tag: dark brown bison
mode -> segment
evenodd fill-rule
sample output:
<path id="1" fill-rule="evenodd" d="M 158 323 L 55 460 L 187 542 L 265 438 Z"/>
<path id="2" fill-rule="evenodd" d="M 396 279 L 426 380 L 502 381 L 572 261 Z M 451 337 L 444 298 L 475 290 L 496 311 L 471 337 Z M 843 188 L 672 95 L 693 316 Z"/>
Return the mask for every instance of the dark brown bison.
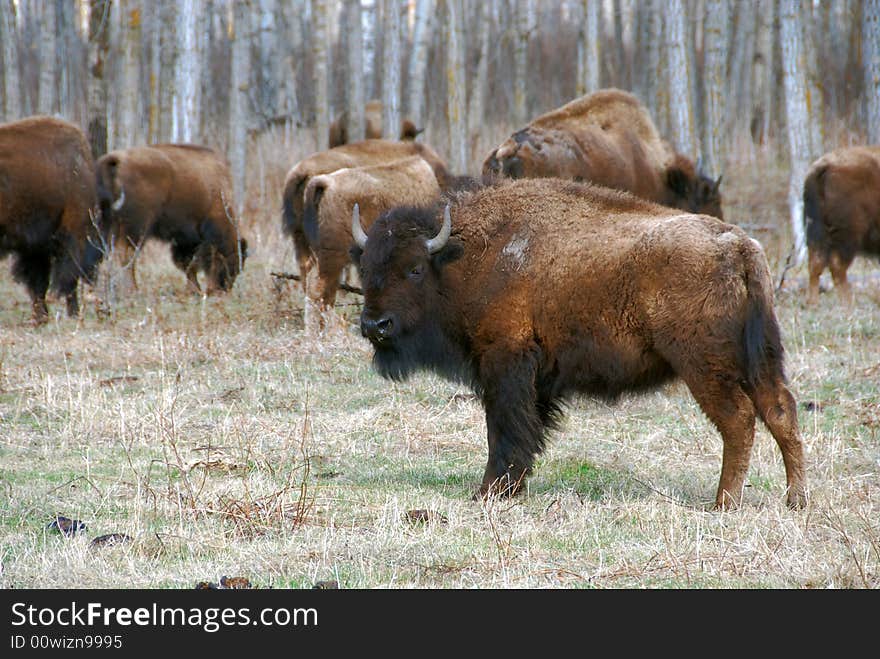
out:
<path id="1" fill-rule="evenodd" d="M 137 249 L 148 239 L 153 238 L 170 243 L 173 263 L 186 274 L 188 282 L 195 291 L 201 291 L 197 273 L 202 270 L 207 277 L 206 293 L 230 291 L 247 255 L 247 241 L 240 237 L 234 217 L 231 176 L 228 164 L 221 154 L 207 147 L 185 144 L 160 144 L 113 151 L 101 157 L 97 164 L 97 189 L 104 222 L 116 237 L 116 247 L 135 258 Z"/>
<path id="2" fill-rule="evenodd" d="M 383 121 L 382 114 L 382 102 L 378 100 L 373 100 L 365 104 L 365 139 L 381 139 L 383 135 L 382 125 Z M 347 115 L 344 110 L 331 123 L 329 129 L 329 147 L 331 148 L 349 143 L 349 137 L 347 127 Z M 400 140 L 414 140 L 424 130 L 417 128 L 410 119 L 404 119 L 401 123 Z"/>
<path id="3" fill-rule="evenodd" d="M 50 285 L 55 293 L 66 298 L 67 312 L 71 317 L 79 314 L 77 286 L 80 279 L 91 281 L 102 256 L 97 226 L 98 216 L 95 186 L 94 163 L 84 134 L 76 125 L 54 118 L 39 116 L 0 125 L 0 256 L 13 255 L 12 276 L 27 288 L 31 300 L 33 322 L 39 325 L 48 319 L 46 295 Z"/>
<path id="4" fill-rule="evenodd" d="M 692 212 L 707 214 L 723 219 L 719 179 L 714 181 L 698 173 L 694 164 L 687 156 L 675 152 L 669 143 L 661 139 L 646 108 L 630 93 L 616 89 L 606 89 L 589 94 L 536 118 L 526 127 L 516 132 L 490 153 L 483 165 L 484 178 L 503 176 L 514 178 L 556 177 L 592 183 L 630 192 L 654 202 Z"/>
<path id="5" fill-rule="evenodd" d="M 614 399 L 624 392 L 651 390 L 674 378 L 681 378 L 723 438 L 723 459 L 715 506 L 736 505 L 740 501 L 754 437 L 756 415 L 764 421 L 781 449 L 787 476 L 787 503 L 797 507 L 805 502 L 804 461 L 795 401 L 785 384 L 782 343 L 774 310 L 771 277 L 761 245 L 738 228 L 711 217 L 679 213 L 615 190 L 557 179 L 524 179 L 463 194 L 447 211 L 397 208 L 379 217 L 366 235 L 353 221 L 353 257 L 357 260 L 365 296 L 360 329 L 374 347 L 373 364 L 384 377 L 399 381 L 422 368 L 469 384 L 481 398 L 487 416 L 488 458 L 480 493 L 515 491 L 544 447 L 547 433 L 559 419 L 562 402 L 580 393 Z"/>
<path id="6" fill-rule="evenodd" d="M 351 221 L 353 210 L 359 206 L 360 223 L 368 227 L 383 212 L 397 206 L 428 206 L 436 202 L 440 195 L 440 188 L 430 165 L 419 155 L 379 165 L 341 169 L 331 173 L 311 177 L 304 193 L 304 231 L 317 266 L 317 280 L 308 292 L 310 298 L 321 303 L 324 309 L 333 307 L 342 272 L 350 263 L 349 248 L 352 244 Z"/>
<path id="7" fill-rule="evenodd" d="M 307 276 L 315 263 L 314 256 L 303 228 L 304 192 L 309 180 L 313 176 L 330 173 L 343 168 L 368 166 L 384 164 L 418 154 L 430 164 L 439 183 L 443 188 L 449 176 L 445 163 L 429 145 L 417 142 L 370 139 L 333 148 L 313 154 L 295 164 L 286 175 L 282 195 L 282 228 L 284 233 L 292 238 L 297 262 L 304 290 Z"/>
<path id="8" fill-rule="evenodd" d="M 839 149 L 826 154 L 812 163 L 805 180 L 803 192 L 804 212 L 809 260 L 809 283 L 808 302 L 812 304 L 818 301 L 820 275 L 829 266 L 837 293 L 848 303 L 852 303 L 852 291 L 847 279 L 847 270 L 857 254 L 880 257 L 880 146 L 858 146 Z"/>

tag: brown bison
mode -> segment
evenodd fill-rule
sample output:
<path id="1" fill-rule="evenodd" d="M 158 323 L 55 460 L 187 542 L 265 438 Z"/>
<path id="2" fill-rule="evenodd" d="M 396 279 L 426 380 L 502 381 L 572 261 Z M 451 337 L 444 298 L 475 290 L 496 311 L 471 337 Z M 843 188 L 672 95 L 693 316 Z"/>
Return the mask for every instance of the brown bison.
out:
<path id="1" fill-rule="evenodd" d="M 826 267 L 830 268 L 835 287 L 841 297 L 849 304 L 852 300 L 852 291 L 847 279 L 847 270 L 857 254 L 880 256 L 880 146 L 858 146 L 839 149 L 826 154 L 812 163 L 805 180 L 803 192 L 804 212 L 809 260 L 809 281 L 808 302 L 812 304 L 818 301 L 820 276 Z"/>
<path id="2" fill-rule="evenodd" d="M 669 144 L 661 139 L 646 109 L 633 94 L 616 89 L 606 89 L 589 94 L 536 118 L 526 127 L 516 132 L 489 154 L 483 165 L 483 176 L 488 179 L 500 176 L 515 178 L 532 178 L 553 177 L 589 182 L 629 192 L 658 203 L 692 212 L 707 214 L 723 219 L 719 187 L 721 179 L 714 181 L 698 173 L 693 162 L 687 156 L 675 152 Z"/>
<path id="3" fill-rule="evenodd" d="M 319 301 L 325 309 L 333 306 L 343 270 L 350 263 L 349 248 L 352 243 L 352 212 L 359 212 L 360 222 L 367 227 L 383 212 L 397 206 L 428 206 L 436 202 L 441 192 L 432 167 L 420 155 L 410 157 L 380 165 L 341 169 L 329 174 L 315 176 L 310 179 L 304 194 L 304 232 L 317 265 L 317 285 L 309 294 L 312 299 Z"/>
<path id="4" fill-rule="evenodd" d="M 378 100 L 372 100 L 365 104 L 365 139 L 379 139 L 383 137 L 382 122 L 382 102 Z M 347 127 L 347 113 L 343 110 L 329 126 L 329 147 L 331 148 L 349 143 L 349 137 Z M 400 140 L 414 140 L 425 129 L 418 129 L 410 119 L 404 119 L 401 124 Z"/>
<path id="5" fill-rule="evenodd" d="M 214 150 L 206 147 L 186 144 L 160 144 L 113 151 L 101 157 L 97 164 L 97 189 L 104 222 L 116 237 L 116 245 L 134 258 L 139 247 L 150 237 L 170 243 L 173 262 L 186 276 L 188 282 L 195 291 L 201 291 L 197 273 L 202 270 L 207 276 L 206 293 L 230 291 L 247 255 L 247 242 L 239 234 L 232 212 L 233 201 L 230 169 L 224 157 Z"/>
<path id="6" fill-rule="evenodd" d="M 94 165 L 89 146 L 83 133 L 76 125 L 54 118 L 39 116 L 0 125 L 0 256 L 13 255 L 12 276 L 27 288 L 31 300 L 33 322 L 38 325 L 48 320 L 46 294 L 50 284 L 55 293 L 66 298 L 68 316 L 79 315 L 78 284 L 80 278 L 91 282 L 102 256 L 97 225 L 98 211 L 96 199 Z"/>
<path id="7" fill-rule="evenodd" d="M 736 227 L 709 216 L 683 215 L 628 194 L 597 186 L 555 179 L 524 179 L 463 194 L 446 210 L 395 209 L 378 218 L 367 234 L 353 222 L 354 256 L 365 292 L 360 331 L 374 345 L 374 365 L 385 378 L 400 380 L 422 368 L 469 384 L 480 397 L 486 413 L 488 456 L 480 493 L 516 491 L 560 417 L 562 402 L 580 393 L 614 399 L 624 392 L 651 390 L 674 378 L 682 379 L 723 438 L 723 456 L 716 507 L 739 504 L 754 438 L 756 415 L 764 421 L 781 449 L 787 476 L 787 503 L 794 507 L 805 502 L 804 461 L 795 401 L 785 384 L 782 343 L 774 310 L 771 277 L 761 245 Z"/>
<path id="8" fill-rule="evenodd" d="M 295 256 L 304 287 L 309 272 L 314 265 L 314 256 L 303 228 L 303 214 L 304 192 L 309 180 L 312 176 L 330 173 L 340 169 L 384 164 L 414 155 L 419 155 L 431 165 L 440 186 L 444 187 L 449 175 L 445 163 L 431 147 L 423 143 L 372 139 L 340 146 L 313 154 L 295 164 L 286 175 L 282 196 L 282 231 L 291 237 L 294 244 Z"/>

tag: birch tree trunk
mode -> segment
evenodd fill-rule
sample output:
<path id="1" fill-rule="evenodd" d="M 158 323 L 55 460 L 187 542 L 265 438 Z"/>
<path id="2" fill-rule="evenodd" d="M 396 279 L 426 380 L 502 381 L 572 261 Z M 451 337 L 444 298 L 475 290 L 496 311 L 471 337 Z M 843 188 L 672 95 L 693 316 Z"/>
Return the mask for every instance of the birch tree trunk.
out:
<path id="1" fill-rule="evenodd" d="M 514 52 L 514 102 L 513 107 L 514 123 L 518 128 L 527 123 L 527 84 L 528 62 L 529 24 L 528 18 L 529 10 L 528 4 L 530 0 L 516 0 L 516 28 Z"/>
<path id="2" fill-rule="evenodd" d="M 260 105 L 260 110 L 266 119 L 271 120 L 279 115 L 277 105 L 278 95 L 279 71 L 278 66 L 279 60 L 276 15 L 277 9 L 275 0 L 259 0 L 258 14 L 259 24 L 258 40 L 259 44 L 260 92 L 258 96 Z"/>
<path id="3" fill-rule="evenodd" d="M 756 19 L 756 43 L 752 66 L 752 106 L 750 122 L 750 130 L 753 143 L 759 145 L 764 145 L 768 133 L 772 99 L 772 94 L 770 86 L 773 53 L 772 42 L 773 0 L 761 0 Z"/>
<path id="4" fill-rule="evenodd" d="M 469 100 L 467 117 L 469 124 L 469 140 L 471 157 L 475 157 L 480 146 L 478 142 L 485 120 L 484 113 L 488 74 L 490 50 L 491 24 L 491 2 L 485 1 L 479 5 L 479 15 L 476 32 L 480 38 L 479 60 L 477 70 L 471 86 L 471 94 Z"/>
<path id="5" fill-rule="evenodd" d="M 81 70 L 78 47 L 82 38 L 80 33 L 78 12 L 79 8 L 75 2 L 61 2 L 58 7 L 59 32 L 62 36 L 59 42 L 59 60 L 60 64 L 59 79 L 59 95 L 58 104 L 61 115 L 70 118 L 79 114 L 81 79 Z"/>
<path id="6" fill-rule="evenodd" d="M 425 120 L 425 77 L 427 66 L 427 59 L 432 36 L 431 29 L 434 6 L 434 0 L 417 0 L 413 37 L 413 51 L 409 67 L 409 101 L 407 107 L 408 115 L 418 128 L 423 128 Z M 491 10 L 492 2 L 484 0 Z"/>
<path id="7" fill-rule="evenodd" d="M 807 64 L 806 75 L 808 112 L 810 119 L 810 155 L 817 157 L 824 152 L 824 103 L 818 58 L 817 39 L 821 37 L 814 24 L 814 18 L 811 4 L 804 3 L 801 8 L 802 22 L 802 43 L 805 53 L 805 60 Z"/>
<path id="8" fill-rule="evenodd" d="M 161 61 L 162 3 L 153 1 L 147 3 L 147 13 L 144 19 L 148 35 L 148 40 L 150 49 L 148 89 L 148 94 L 146 110 L 147 118 L 147 142 L 151 144 L 160 142 L 160 95 Z"/>
<path id="9" fill-rule="evenodd" d="M 137 0 L 117 0 L 120 14 L 122 31 L 121 38 L 121 78 L 119 85 L 121 92 L 118 96 L 119 111 L 118 126 L 114 148 L 125 148 L 136 145 L 139 139 L 139 75 L 139 69 L 141 57 L 141 9 Z"/>
<path id="10" fill-rule="evenodd" d="M 650 57 L 653 15 L 655 11 L 654 0 L 642 0 L 638 5 L 638 25 L 637 42 L 635 50 L 636 57 L 635 62 L 634 78 L 633 82 L 638 85 L 639 95 L 646 106 L 650 107 L 649 99 L 653 97 L 652 81 L 653 83 L 652 66 L 657 62 Z"/>
<path id="11" fill-rule="evenodd" d="M 174 139 L 174 133 L 175 99 L 178 95 L 176 69 L 179 56 L 178 50 L 177 25 L 178 8 L 176 2 L 170 1 L 165 1 L 160 4 L 163 28 L 160 37 L 161 49 L 160 62 L 161 66 L 159 108 L 160 141 L 169 141 Z"/>
<path id="12" fill-rule="evenodd" d="M 178 61 L 176 69 L 176 86 L 174 140 L 181 142 L 198 142 L 200 138 L 199 122 L 201 99 L 201 82 L 202 45 L 198 29 L 202 22 L 203 5 L 200 0 L 181 0 L 180 5 L 180 20 L 178 26 Z"/>
<path id="13" fill-rule="evenodd" d="M 704 113 L 705 136 L 702 142 L 702 166 L 705 174 L 715 179 L 722 173 L 724 166 L 724 129 L 726 122 L 725 105 L 727 73 L 727 54 L 728 0 L 706 0 L 703 49 L 705 54 L 704 73 L 705 108 Z"/>
<path id="14" fill-rule="evenodd" d="M 311 36 L 314 67 L 314 99 L 316 142 L 316 149 L 321 152 L 329 147 L 329 131 L 328 74 L 328 45 L 327 0 L 313 0 L 312 9 L 313 32 Z"/>
<path id="15" fill-rule="evenodd" d="M 16 23 L 16 7 L 12 0 L 0 0 L 0 44 L 4 65 L 4 120 L 9 121 L 20 118 L 23 112 L 21 91 L 20 64 L 18 49 L 19 38 Z"/>
<path id="16" fill-rule="evenodd" d="M 599 18 L 599 3 L 594 0 L 581 0 L 583 15 L 578 41 L 578 51 L 577 55 L 578 67 L 576 90 L 576 96 L 582 96 L 595 91 L 600 88 L 600 64 L 601 60 Z"/>
<path id="17" fill-rule="evenodd" d="M 93 157 L 96 159 L 108 151 L 108 117 L 107 113 L 108 99 L 106 74 L 110 71 L 106 65 L 109 53 L 110 43 L 109 36 L 112 4 L 110 0 L 89 0 L 89 51 L 88 56 L 89 70 L 87 100 L 87 125 L 88 137 Z"/>
<path id="18" fill-rule="evenodd" d="M 809 136 L 810 119 L 807 98 L 805 73 L 807 69 L 804 49 L 802 44 L 801 9 L 801 0 L 780 0 L 780 29 L 785 97 L 790 162 L 789 203 L 792 232 L 794 239 L 794 264 L 798 265 L 803 262 L 806 252 L 803 224 L 803 216 L 802 185 L 808 168 L 810 155 Z"/>
<path id="19" fill-rule="evenodd" d="M 365 86 L 365 97 L 369 100 L 377 98 L 376 72 L 377 66 L 376 58 L 377 8 L 377 0 L 373 0 L 371 4 L 362 5 L 363 45 L 364 49 L 363 62 Z"/>
<path id="20" fill-rule="evenodd" d="M 863 34 L 862 41 L 864 52 L 863 59 L 865 66 L 865 88 L 867 128 L 867 139 L 869 144 L 880 144 L 880 0 L 864 0 L 862 7 L 862 26 Z"/>
<path id="21" fill-rule="evenodd" d="M 671 131 L 676 149 L 691 156 L 695 151 L 694 126 L 690 103 L 691 93 L 691 71 L 689 70 L 685 39 L 686 33 L 686 22 L 685 9 L 683 0 L 671 0 L 667 6 L 666 21 L 666 44 L 668 55 L 667 64 L 668 68 L 670 101 L 669 103 Z"/>
<path id="22" fill-rule="evenodd" d="M 39 67 L 37 112 L 41 114 L 55 114 L 58 110 L 57 67 L 58 63 L 57 50 L 57 40 L 58 36 L 57 23 L 56 2 L 40 2 L 35 7 L 40 23 Z"/>
<path id="23" fill-rule="evenodd" d="M 387 139 L 397 139 L 401 131 L 400 96 L 400 69 L 401 65 L 400 48 L 401 16 L 401 7 L 398 0 L 383 0 L 383 8 L 382 12 L 384 28 L 382 92 L 383 101 L 382 110 L 383 136 Z"/>
<path id="24" fill-rule="evenodd" d="M 449 164 L 453 174 L 462 174 L 467 172 L 467 128 L 465 116 L 466 76 L 464 61 L 464 0 L 446 0 L 448 33 L 447 52 L 447 112 L 449 131 Z"/>
<path id="25" fill-rule="evenodd" d="M 301 60 L 296 56 L 300 53 L 303 41 L 301 19 L 303 0 L 283 0 L 278 5 L 277 22 L 283 26 L 283 32 L 285 36 L 280 45 L 279 68 L 279 108 L 285 119 L 285 139 L 289 141 L 294 125 L 300 117 L 300 101 L 297 89 L 297 68 L 296 63 Z"/>
<path id="26" fill-rule="evenodd" d="M 249 0 L 233 0 L 233 23 L 230 32 L 231 49 L 232 53 L 231 72 L 229 142 L 229 156 L 233 185 L 236 217 L 241 217 L 245 196 L 247 130 L 249 123 L 249 115 L 250 44 L 248 28 L 250 18 L 249 11 Z"/>
<path id="27" fill-rule="evenodd" d="M 346 110 L 347 129 L 349 140 L 353 142 L 363 140 L 365 136 L 365 105 L 366 101 L 363 68 L 363 41 L 362 18 L 360 0 L 346 0 L 346 17 L 348 22 L 347 39 L 347 101 Z"/>

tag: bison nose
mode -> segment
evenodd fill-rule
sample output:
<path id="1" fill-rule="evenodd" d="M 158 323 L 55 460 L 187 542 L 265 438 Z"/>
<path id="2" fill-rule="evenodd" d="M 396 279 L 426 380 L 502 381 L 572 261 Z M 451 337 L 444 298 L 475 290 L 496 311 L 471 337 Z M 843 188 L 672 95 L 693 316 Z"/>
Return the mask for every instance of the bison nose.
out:
<path id="1" fill-rule="evenodd" d="M 393 319 L 389 314 L 377 319 L 370 318 L 362 314 L 361 325 L 362 335 L 368 339 L 381 341 L 390 337 L 393 331 L 394 325 Z"/>

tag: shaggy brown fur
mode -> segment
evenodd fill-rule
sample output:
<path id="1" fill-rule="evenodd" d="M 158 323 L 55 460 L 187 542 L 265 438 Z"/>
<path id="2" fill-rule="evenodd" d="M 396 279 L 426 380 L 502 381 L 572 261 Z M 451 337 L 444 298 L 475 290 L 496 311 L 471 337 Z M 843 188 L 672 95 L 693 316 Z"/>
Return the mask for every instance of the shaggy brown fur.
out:
<path id="1" fill-rule="evenodd" d="M 516 178 L 556 177 L 593 183 L 631 192 L 646 199 L 669 206 L 722 218 L 721 197 L 718 188 L 721 180 L 714 182 L 696 172 L 693 162 L 682 154 L 675 153 L 669 144 L 661 139 L 645 107 L 630 93 L 616 89 L 606 89 L 584 96 L 539 117 L 507 139 L 487 157 L 483 165 L 483 175 L 487 178 L 501 175 Z"/>
<path id="2" fill-rule="evenodd" d="M 382 101 L 374 100 L 365 104 L 365 139 L 382 139 Z M 347 128 L 347 113 L 343 110 L 329 126 L 329 147 L 333 148 L 350 142 Z M 410 119 L 404 119 L 401 124 L 399 140 L 413 140 L 424 130 L 417 128 Z"/>
<path id="3" fill-rule="evenodd" d="M 809 254 L 809 279 L 808 302 L 814 305 L 818 300 L 820 276 L 826 267 L 830 268 L 836 291 L 848 305 L 853 301 L 851 287 L 847 279 L 847 270 L 857 254 L 880 257 L 880 146 L 858 146 L 839 149 L 824 155 L 813 163 L 805 179 L 803 195 L 807 243 Z"/>
<path id="4" fill-rule="evenodd" d="M 341 146 L 313 154 L 295 164 L 285 177 L 282 196 L 282 230 L 293 239 L 296 260 L 304 289 L 307 276 L 314 264 L 314 257 L 303 229 L 303 214 L 304 192 L 310 177 L 330 173 L 343 168 L 379 165 L 415 155 L 421 156 L 433 169 L 439 185 L 444 187 L 449 176 L 445 163 L 430 146 L 418 142 L 370 139 Z"/>
<path id="5" fill-rule="evenodd" d="M 137 249 L 149 238 L 170 242 L 173 263 L 184 272 L 193 291 L 201 291 L 197 273 L 202 270 L 207 276 L 206 293 L 224 292 L 231 289 L 248 253 L 246 240 L 240 239 L 233 213 L 232 187 L 230 169 L 224 157 L 214 150 L 202 146 L 179 144 L 161 144 L 114 151 L 102 156 L 97 163 L 98 194 L 104 220 L 116 237 L 116 245 L 127 258 L 135 258 Z"/>
<path id="6" fill-rule="evenodd" d="M 311 298 L 320 302 L 325 309 L 333 306 L 343 269 L 351 262 L 349 253 L 352 243 L 351 221 L 354 204 L 358 204 L 362 226 L 369 227 L 380 214 L 395 206 L 429 206 L 436 202 L 441 192 L 433 171 L 426 161 L 418 155 L 380 165 L 342 169 L 332 173 L 311 177 L 305 191 L 304 230 L 317 265 L 317 283 L 308 291 Z"/>
<path id="7" fill-rule="evenodd" d="M 14 255 L 13 277 L 27 288 L 31 300 L 33 322 L 38 325 L 48 320 L 46 294 L 50 284 L 57 294 L 66 298 L 68 315 L 77 316 L 79 312 L 77 288 L 79 279 L 91 280 L 102 257 L 96 224 L 98 217 L 93 162 L 89 146 L 83 133 L 76 125 L 54 118 L 39 116 L 0 125 L 0 257 Z"/>
<path id="8" fill-rule="evenodd" d="M 452 236 L 431 256 L 424 241 L 439 232 L 442 210 L 395 209 L 381 216 L 369 230 L 364 249 L 354 248 L 365 296 L 361 327 L 374 346 L 374 364 L 383 376 L 401 380 L 417 369 L 429 369 L 470 384 L 479 395 L 486 410 L 489 455 L 480 492 L 515 490 L 544 447 L 546 431 L 558 420 L 562 403 L 580 393 L 613 399 L 625 392 L 650 390 L 675 377 L 683 380 L 724 441 L 721 475 L 715 501 L 719 508 L 740 502 L 754 438 L 756 415 L 764 421 L 781 449 L 787 476 L 789 505 L 801 506 L 805 499 L 804 461 L 795 401 L 785 384 L 782 343 L 774 310 L 771 276 L 761 245 L 738 228 L 707 216 L 683 215 L 619 191 L 556 179 L 523 179 L 464 194 L 451 206 Z"/>

